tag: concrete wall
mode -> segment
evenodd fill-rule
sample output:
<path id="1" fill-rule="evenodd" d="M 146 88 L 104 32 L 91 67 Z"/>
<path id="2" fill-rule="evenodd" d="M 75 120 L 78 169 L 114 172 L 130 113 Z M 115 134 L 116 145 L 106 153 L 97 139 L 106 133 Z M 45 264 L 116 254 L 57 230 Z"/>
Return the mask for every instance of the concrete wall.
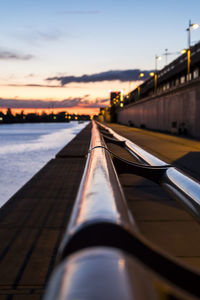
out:
<path id="1" fill-rule="evenodd" d="M 197 81 L 185 84 L 178 88 L 169 91 L 162 94 L 141 100 L 136 103 L 130 104 L 121 109 L 118 110 L 118 122 L 129 125 L 132 123 L 134 126 L 139 127 L 145 126 L 146 128 L 163 131 L 174 133 L 182 132 L 187 128 L 187 133 L 191 136 L 196 137 L 200 137 L 200 82 L 198 79 Z"/>

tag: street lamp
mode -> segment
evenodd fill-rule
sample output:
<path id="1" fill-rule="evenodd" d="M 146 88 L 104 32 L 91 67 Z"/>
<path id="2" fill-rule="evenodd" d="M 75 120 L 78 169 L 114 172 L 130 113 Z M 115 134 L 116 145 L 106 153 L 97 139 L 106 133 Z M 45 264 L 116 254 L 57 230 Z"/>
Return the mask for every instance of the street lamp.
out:
<path id="1" fill-rule="evenodd" d="M 166 64 L 165 62 L 166 66 L 168 63 L 168 56 L 171 55 L 176 55 L 181 53 L 179 52 L 168 52 L 168 50 L 166 47 L 165 51 L 166 52 L 162 54 L 165 56 L 165 60 Z"/>
<path id="2" fill-rule="evenodd" d="M 140 85 L 137 86 L 138 94 L 138 100 L 140 96 Z M 144 73 L 140 73 L 138 76 L 138 80 L 139 79 L 144 77 Z"/>
<path id="3" fill-rule="evenodd" d="M 150 72 L 149 74 L 152 78 L 155 74 L 154 72 Z"/>
<path id="4" fill-rule="evenodd" d="M 162 60 L 162 56 L 159 56 L 155 55 L 155 73 L 157 70 L 157 62 L 158 60 Z"/>
<path id="5" fill-rule="evenodd" d="M 188 49 L 190 49 L 191 43 L 191 29 L 197 29 L 200 25 L 196 23 L 191 23 L 191 20 L 189 20 L 189 25 L 187 29 L 185 30 L 188 31 Z"/>
<path id="6" fill-rule="evenodd" d="M 139 79 L 140 78 L 144 77 L 144 73 L 140 73 L 139 75 Z"/>
<path id="7" fill-rule="evenodd" d="M 189 20 L 189 25 L 187 29 L 185 30 L 188 31 L 188 49 L 186 50 L 187 52 L 187 73 L 189 77 L 190 72 L 191 58 L 191 48 L 190 50 L 191 46 L 191 29 L 194 28 L 192 29 L 197 29 L 200 25 L 196 23 L 191 23 L 191 20 Z"/>
<path id="8" fill-rule="evenodd" d="M 154 78 L 154 90 L 156 93 L 157 87 L 157 77 L 158 79 L 157 70 L 157 62 L 158 60 L 162 60 L 162 56 L 155 55 L 155 73 L 153 74 Z"/>

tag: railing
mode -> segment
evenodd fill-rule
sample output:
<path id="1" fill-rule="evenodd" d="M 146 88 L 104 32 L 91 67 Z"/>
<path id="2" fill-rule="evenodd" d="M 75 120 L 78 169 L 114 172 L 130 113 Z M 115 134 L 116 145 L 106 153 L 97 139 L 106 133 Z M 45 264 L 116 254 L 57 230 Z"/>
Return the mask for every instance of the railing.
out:
<path id="1" fill-rule="evenodd" d="M 100 123 L 99 124 L 102 128 L 106 129 L 108 133 L 112 135 L 115 140 L 120 142 L 132 155 L 137 156 L 138 159 L 149 166 L 153 167 L 151 174 L 148 176 L 149 173 L 145 171 L 144 165 L 140 165 L 141 175 L 157 182 L 179 202 L 199 223 L 200 219 L 200 185 L 198 182 L 184 174 L 183 172 L 172 166 L 168 165 L 163 161 L 154 156 L 138 146 L 131 141 L 121 136 L 108 127 Z M 129 172 L 134 173 L 134 164 L 132 167 L 127 161 L 127 168 L 129 164 Z M 161 169 L 164 171 L 157 176 L 156 177 L 156 172 Z M 142 166 L 144 170 L 142 172 Z"/>
<path id="2" fill-rule="evenodd" d="M 44 300 L 89 299 L 158 299 L 157 287 L 170 283 L 170 290 L 175 289 L 175 294 L 186 300 L 188 294 L 191 300 L 200 297 L 199 283 L 200 275 L 180 264 L 154 246 L 141 235 L 129 211 L 112 161 L 103 139 L 98 130 L 97 125 L 93 122 L 91 143 L 84 172 L 70 221 L 60 249 L 61 262 L 52 276 Z M 166 173 L 166 165 L 157 160 L 161 167 L 157 168 L 161 174 Z M 156 159 L 150 155 L 147 160 L 156 163 Z M 122 138 L 112 132 L 113 136 L 119 140 Z M 145 151 L 140 159 L 146 160 Z M 139 148 L 133 153 L 140 154 Z M 133 146 L 129 144 L 130 151 Z M 127 148 L 128 139 L 125 143 Z M 139 165 L 134 167 L 138 169 Z M 159 177 L 155 175 L 154 179 Z"/>

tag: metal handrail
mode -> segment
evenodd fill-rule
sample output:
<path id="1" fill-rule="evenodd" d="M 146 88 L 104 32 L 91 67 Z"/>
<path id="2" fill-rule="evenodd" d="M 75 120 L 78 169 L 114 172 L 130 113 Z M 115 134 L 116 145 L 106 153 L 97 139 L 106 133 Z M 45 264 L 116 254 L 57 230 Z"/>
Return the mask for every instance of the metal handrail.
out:
<path id="1" fill-rule="evenodd" d="M 124 195 L 111 159 L 109 154 L 105 148 L 105 144 L 98 130 L 95 122 L 93 121 L 91 140 L 86 164 L 75 203 L 66 233 L 60 248 L 60 252 L 63 257 L 73 251 L 69 246 L 73 247 L 71 244 L 75 245 L 75 241 L 72 243 L 71 241 L 76 237 L 76 233 L 81 232 L 81 228 L 91 227 L 98 224 L 114 224 L 130 230 L 133 228 L 137 231 L 136 224 L 128 209 Z"/>
<path id="2" fill-rule="evenodd" d="M 165 283 L 171 282 L 171 286 L 178 287 L 177 293 L 190 295 L 192 300 L 200 297 L 199 282 L 200 274 L 192 269 L 181 264 L 147 240 L 140 234 L 130 213 L 125 200 L 124 195 L 111 159 L 110 155 L 98 130 L 96 125 L 93 121 L 92 135 L 90 147 L 84 172 L 70 221 L 69 225 L 60 248 L 61 263 L 58 266 L 57 270 L 53 275 L 48 287 L 45 300 L 62 300 L 81 297 L 82 289 L 87 283 L 85 299 L 96 299 L 94 293 L 99 293 L 99 285 L 94 282 L 98 279 L 101 283 L 101 290 L 103 290 L 102 299 L 111 299 L 106 294 L 107 285 L 110 285 L 110 292 L 112 292 L 115 285 L 117 285 L 126 278 L 126 282 L 127 292 L 124 292 L 122 299 L 145 299 L 146 292 L 144 286 L 150 286 L 151 295 L 154 299 L 154 294 L 151 284 L 152 272 L 150 277 L 146 269 L 151 270 L 160 281 L 163 277 Z M 137 297 L 133 297 L 134 293 L 129 294 L 131 285 L 136 291 L 139 285 L 141 287 L 138 291 Z M 110 273 L 109 259 L 114 261 L 114 267 Z M 102 265 L 103 271 L 96 278 L 97 271 Z M 138 267 L 133 266 L 136 259 L 139 263 L 139 276 L 138 273 Z M 143 269 L 144 264 L 147 268 Z M 96 290 L 92 286 L 96 286 Z M 90 259 L 92 256 L 94 260 Z"/>
<path id="3" fill-rule="evenodd" d="M 49 283 L 44 300 L 67 300 L 76 299 L 93 300 L 97 299 L 110 300 L 158 300 L 158 298 L 144 268 L 132 257 L 123 251 L 112 248 L 102 247 L 95 247 L 79 251 L 70 256 L 61 263 L 55 271 Z"/>
<path id="4" fill-rule="evenodd" d="M 200 220 L 200 183 L 193 179 L 176 168 L 172 166 L 166 168 L 166 170 L 163 174 L 158 183 L 179 202 L 199 223 Z M 115 131 L 101 123 L 98 122 L 98 125 L 102 127 L 108 131 L 115 139 L 120 141 L 129 152 L 135 156 L 136 155 L 143 161 L 149 165 L 154 166 L 166 166 L 167 164 L 162 160 L 149 153 L 128 139 L 116 133 Z"/>
<path id="5" fill-rule="evenodd" d="M 110 156 L 105 147 L 104 142 L 97 128 L 97 125 L 93 122 L 91 142 L 84 172 L 68 227 L 60 248 L 61 263 L 52 277 L 45 295 L 45 299 L 52 300 L 61 300 L 74 298 L 79 299 L 123 299 L 127 300 L 136 299 L 157 299 L 150 277 L 148 277 L 145 269 L 129 254 L 122 248 L 127 248 L 130 241 L 130 232 L 138 232 L 135 223 L 128 209 L 125 198 Z"/>

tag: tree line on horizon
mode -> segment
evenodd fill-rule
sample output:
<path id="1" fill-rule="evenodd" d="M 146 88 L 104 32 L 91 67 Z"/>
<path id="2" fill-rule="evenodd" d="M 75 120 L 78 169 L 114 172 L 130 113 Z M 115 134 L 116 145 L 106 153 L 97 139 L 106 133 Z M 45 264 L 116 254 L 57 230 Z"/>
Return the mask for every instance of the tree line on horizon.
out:
<path id="1" fill-rule="evenodd" d="M 70 114 L 65 111 L 56 113 L 56 114 L 52 112 L 48 114 L 44 111 L 41 115 L 36 113 L 32 113 L 24 114 L 24 112 L 22 109 L 21 113 L 13 114 L 11 109 L 9 108 L 8 108 L 6 113 L 4 113 L 0 111 L 0 124 L 3 124 L 8 123 L 6 124 L 15 123 L 27 123 L 48 122 L 60 122 L 81 121 L 88 121 L 91 119 L 90 115 L 84 115 Z"/>

